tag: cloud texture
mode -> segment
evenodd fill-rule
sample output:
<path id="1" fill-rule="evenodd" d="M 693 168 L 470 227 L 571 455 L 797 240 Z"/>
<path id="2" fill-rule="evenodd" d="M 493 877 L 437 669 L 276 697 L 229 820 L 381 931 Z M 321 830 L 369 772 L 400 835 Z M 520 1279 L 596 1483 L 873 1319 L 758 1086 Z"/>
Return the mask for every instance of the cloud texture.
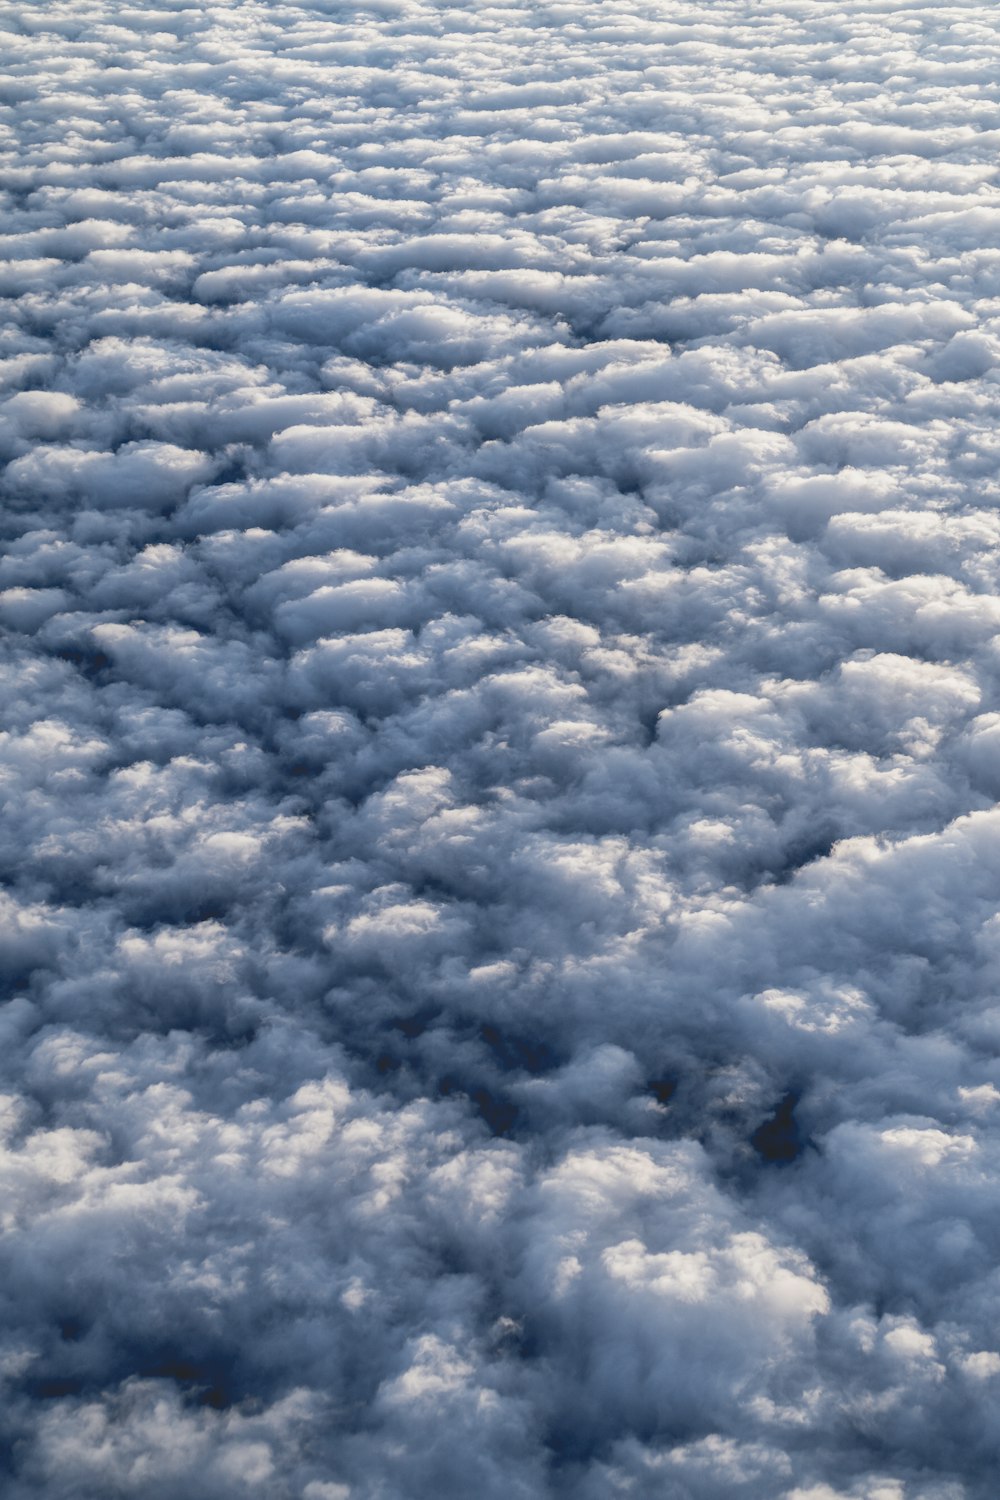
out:
<path id="1" fill-rule="evenodd" d="M 414 0 L 333 3 L 52 0 L 4 7 L 1 410 L 4 837 L 2 843 L 0 1477 L 9 1500 L 608 1500 L 994 1500 L 1000 1455 L 1000 811 L 1000 208 L 997 112 L 1000 24 L 982 4 L 579 0 L 457 7 Z"/>

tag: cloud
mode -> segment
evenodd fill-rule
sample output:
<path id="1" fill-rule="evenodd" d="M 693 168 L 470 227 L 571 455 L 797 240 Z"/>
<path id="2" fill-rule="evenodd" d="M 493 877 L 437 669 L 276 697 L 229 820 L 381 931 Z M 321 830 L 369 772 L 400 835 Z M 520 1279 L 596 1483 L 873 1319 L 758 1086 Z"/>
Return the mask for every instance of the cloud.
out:
<path id="1" fill-rule="evenodd" d="M 997 361 L 996 22 L 980 7 L 781 5 L 433 7 L 420 0 L 125 5 L 16 6 L 8 31 L 0 288 L 9 316 L 0 341 L 2 785 L 0 1078 L 2 1483 L 13 1500 L 103 1494 L 164 1500 L 667 1496 L 684 1500 L 993 1500 L 997 1467 L 998 849 Z"/>

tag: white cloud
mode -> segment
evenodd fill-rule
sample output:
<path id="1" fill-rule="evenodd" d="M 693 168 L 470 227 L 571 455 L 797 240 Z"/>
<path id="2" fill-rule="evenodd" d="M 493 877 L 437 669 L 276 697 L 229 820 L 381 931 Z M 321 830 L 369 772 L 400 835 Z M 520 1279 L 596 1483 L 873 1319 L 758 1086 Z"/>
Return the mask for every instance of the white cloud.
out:
<path id="1" fill-rule="evenodd" d="M 0 437 L 2 683 L 0 893 L 3 1293 L 0 1489 L 19 1500 L 97 1493 L 165 1500 L 669 1496 L 674 1500 L 992 1500 L 996 1489 L 998 953 L 998 288 L 994 17 L 980 5 L 578 4 L 443 8 L 417 0 L 216 0 L 205 6 L 55 1 L 11 10 L 2 109 Z"/>

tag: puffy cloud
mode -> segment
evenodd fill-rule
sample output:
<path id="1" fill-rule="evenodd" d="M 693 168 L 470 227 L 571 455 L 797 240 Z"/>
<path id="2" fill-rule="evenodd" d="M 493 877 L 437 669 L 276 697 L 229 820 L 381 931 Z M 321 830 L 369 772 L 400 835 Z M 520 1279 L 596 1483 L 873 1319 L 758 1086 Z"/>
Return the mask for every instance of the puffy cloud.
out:
<path id="1" fill-rule="evenodd" d="M 0 1076 L 2 1485 L 14 1500 L 105 1494 L 166 1500 L 664 1496 L 691 1500 L 993 1500 L 998 1457 L 998 950 L 998 290 L 994 19 L 979 6 L 581 5 L 440 8 L 415 0 L 90 4 L 15 5 L 3 87 L 0 386 L 3 671 Z"/>

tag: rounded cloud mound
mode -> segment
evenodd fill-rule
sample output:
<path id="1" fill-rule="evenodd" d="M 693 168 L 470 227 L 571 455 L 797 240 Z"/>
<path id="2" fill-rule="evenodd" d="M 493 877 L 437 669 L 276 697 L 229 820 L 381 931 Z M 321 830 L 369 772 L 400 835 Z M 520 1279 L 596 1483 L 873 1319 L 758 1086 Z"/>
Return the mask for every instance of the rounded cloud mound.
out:
<path id="1" fill-rule="evenodd" d="M 2 725 L 0 1120 L 3 1183 L 0 1486 L 12 1500 L 549 1500 L 994 1500 L 997 1468 L 1000 951 L 1000 622 L 997 22 L 981 5 L 565 4 L 446 8 L 424 0 L 53 3 L 7 7 L 0 350 Z"/>

